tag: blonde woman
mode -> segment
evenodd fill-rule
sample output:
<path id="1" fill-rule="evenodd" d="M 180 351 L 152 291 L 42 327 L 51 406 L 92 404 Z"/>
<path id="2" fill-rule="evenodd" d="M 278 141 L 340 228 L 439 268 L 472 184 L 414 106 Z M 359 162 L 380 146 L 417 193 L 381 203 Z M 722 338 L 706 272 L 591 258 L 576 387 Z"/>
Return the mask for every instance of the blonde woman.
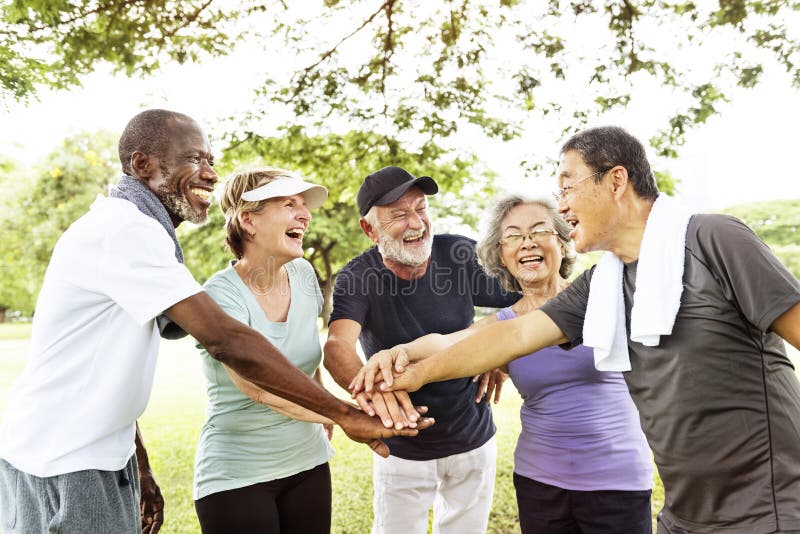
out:
<path id="1" fill-rule="evenodd" d="M 196 456 L 194 496 L 196 509 L 203 533 L 329 533 L 331 513 L 331 486 L 328 462 L 333 453 L 323 425 L 331 422 L 319 415 L 256 388 L 210 356 L 200 344 L 208 390 L 209 405 Z M 307 232 L 312 211 L 327 199 L 327 189 L 304 181 L 285 170 L 268 168 L 235 173 L 225 183 L 219 204 L 226 216 L 226 241 L 236 259 L 209 279 L 204 289 L 230 315 L 260 332 L 303 372 L 318 378 L 321 355 L 317 326 L 322 299 L 313 268 L 303 257 L 303 236 Z"/>

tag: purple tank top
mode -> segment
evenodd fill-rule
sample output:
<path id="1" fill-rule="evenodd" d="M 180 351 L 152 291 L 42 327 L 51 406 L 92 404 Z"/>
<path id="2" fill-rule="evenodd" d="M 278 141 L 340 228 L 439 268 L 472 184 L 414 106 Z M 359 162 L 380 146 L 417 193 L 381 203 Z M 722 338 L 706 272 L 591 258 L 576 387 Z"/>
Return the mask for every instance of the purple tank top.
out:
<path id="1" fill-rule="evenodd" d="M 579 345 L 571 350 L 549 347 L 510 362 L 508 366 L 511 379 L 523 398 L 520 417 L 522 429 L 515 452 L 515 473 L 551 485 L 566 489 L 587 491 L 602 490 L 645 490 L 653 487 L 653 470 L 651 454 L 641 429 L 637 410 L 632 401 L 622 374 L 618 372 L 600 372 L 595 369 L 592 348 Z M 499 320 L 513 319 L 517 315 L 508 307 L 496 313 Z"/>

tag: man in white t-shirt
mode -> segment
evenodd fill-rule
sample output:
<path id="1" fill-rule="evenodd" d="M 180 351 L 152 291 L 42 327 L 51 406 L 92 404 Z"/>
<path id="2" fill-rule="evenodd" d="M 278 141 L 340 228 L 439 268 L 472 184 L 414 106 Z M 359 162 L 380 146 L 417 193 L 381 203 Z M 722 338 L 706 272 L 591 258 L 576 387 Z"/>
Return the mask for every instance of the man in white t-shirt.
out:
<path id="1" fill-rule="evenodd" d="M 199 223 L 206 219 L 212 189 L 217 180 L 211 148 L 203 131 L 191 117 L 164 110 L 148 110 L 131 119 L 118 145 L 124 175 L 108 198 L 98 197 L 88 212 L 70 227 L 57 242 L 37 301 L 31 340 L 30 361 L 10 395 L 0 435 L 0 529 L 4 534 L 39 532 L 157 532 L 162 522 L 163 500 L 155 484 L 136 427 L 136 419 L 144 411 L 150 394 L 159 342 L 159 318 L 166 317 L 194 336 L 211 354 L 257 386 L 335 420 L 351 438 L 368 444 L 380 454 L 389 454 L 380 437 L 415 434 L 417 430 L 394 431 L 330 395 L 289 362 L 262 335 L 228 316 L 208 297 L 183 264 L 174 229 L 184 220 Z"/>

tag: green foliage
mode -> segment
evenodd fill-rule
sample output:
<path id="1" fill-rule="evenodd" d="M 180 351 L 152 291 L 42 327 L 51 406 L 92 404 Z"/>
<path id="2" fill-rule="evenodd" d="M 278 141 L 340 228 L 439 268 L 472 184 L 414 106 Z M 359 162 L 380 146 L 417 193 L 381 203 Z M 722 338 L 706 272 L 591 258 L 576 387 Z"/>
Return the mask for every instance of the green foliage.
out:
<path id="1" fill-rule="evenodd" d="M 243 3 L 234 10 L 213 7 L 210 0 L 127 0 L 123 1 L 57 0 L 5 0 L 0 5 L 0 104 L 8 99 L 26 100 L 32 96 L 39 85 L 61 88 L 79 85 L 81 76 L 93 71 L 99 62 L 105 62 L 129 76 L 153 73 L 166 58 L 180 63 L 197 60 L 203 53 L 220 54 L 230 51 L 237 36 L 226 23 L 249 13 L 248 7 Z"/>
<path id="2" fill-rule="evenodd" d="M 93 134 L 80 134 L 67 139 L 34 170 L 32 178 L 26 180 L 12 174 L 2 182 L 7 193 L 4 197 L 0 222 L 4 228 L 4 238 L 0 243 L 0 256 L 3 260 L 0 273 L 4 281 L 0 290 L 0 307 L 16 310 L 28 315 L 32 313 L 38 291 L 56 241 L 72 222 L 86 212 L 96 196 L 107 191 L 108 182 L 117 174 L 115 139 L 107 131 Z"/>
<path id="3" fill-rule="evenodd" d="M 316 269 L 325 298 L 325 318 L 329 310 L 333 279 L 345 263 L 372 245 L 360 229 L 356 201 L 357 190 L 365 176 L 387 165 L 401 166 L 417 176 L 430 175 L 439 183 L 441 194 L 430 197 L 437 231 L 446 231 L 446 223 L 474 226 L 479 213 L 472 201 L 479 197 L 486 199 L 494 191 L 489 180 L 490 175 L 477 174 L 475 159 L 445 159 L 444 151 L 430 142 L 417 152 L 407 152 L 397 140 L 374 133 L 353 131 L 342 135 L 332 134 L 307 137 L 300 127 L 290 127 L 279 137 L 262 137 L 252 132 L 240 138 L 233 138 L 218 167 L 220 172 L 256 166 L 277 166 L 297 172 L 311 181 L 326 186 L 329 191 L 329 198 L 322 207 L 314 211 L 309 230 L 304 239 L 308 259 Z M 224 241 L 223 218 L 218 209 L 213 209 L 210 223 L 200 228 L 182 232 L 181 239 L 188 267 L 199 279 L 204 280 L 224 266 L 230 255 L 221 245 Z M 445 226 L 437 224 L 437 213 Z"/>
<path id="4" fill-rule="evenodd" d="M 736 206 L 722 211 L 741 219 L 767 244 L 782 262 L 796 277 L 800 278 L 800 198 L 791 200 L 780 200 L 747 204 Z"/>
<path id="5" fill-rule="evenodd" d="M 789 246 L 797 246 L 800 241 L 800 199 L 792 199 L 753 203 L 736 206 L 723 210 L 723 212 L 736 217 L 743 221 L 758 234 L 761 239 L 770 245 Z"/>
<path id="6" fill-rule="evenodd" d="M 347 124 L 347 129 L 378 132 L 395 138 L 404 131 L 417 132 L 434 144 L 476 126 L 487 136 L 509 139 L 520 134 L 523 124 L 550 115 L 571 131 L 598 117 L 600 113 L 627 106 L 640 82 L 654 81 L 684 100 L 651 141 L 661 155 L 675 157 L 688 130 L 708 120 L 736 87 L 752 88 L 758 84 L 767 65 L 785 69 L 795 86 L 800 88 L 800 66 L 796 25 L 800 4 L 795 0 L 727 0 L 713 3 L 678 0 L 589 0 L 573 1 L 505 0 L 439 1 L 419 0 L 325 0 L 314 5 L 268 0 L 242 2 L 154 0 L 0 0 L 0 102 L 28 100 L 39 86 L 62 88 L 80 84 L 81 77 L 103 62 L 128 75 L 152 74 L 167 61 L 185 62 L 231 52 L 244 35 L 263 43 L 269 55 L 278 50 L 285 61 L 268 61 L 266 76 L 244 122 L 274 117 L 275 103 L 291 112 L 290 123 L 327 131 L 331 124 Z M 727 51 L 709 63 L 693 61 L 697 50 L 720 47 Z M 564 91 L 565 83 L 582 91 Z M 588 38 L 575 39 L 576 31 Z"/>

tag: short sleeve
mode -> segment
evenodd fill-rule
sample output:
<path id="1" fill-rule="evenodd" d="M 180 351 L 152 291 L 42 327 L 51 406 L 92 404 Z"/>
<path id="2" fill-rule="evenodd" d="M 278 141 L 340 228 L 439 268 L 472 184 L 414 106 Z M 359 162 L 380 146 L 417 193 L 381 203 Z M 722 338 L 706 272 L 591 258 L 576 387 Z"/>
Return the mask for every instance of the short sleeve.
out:
<path id="1" fill-rule="evenodd" d="M 329 323 L 339 319 L 350 319 L 355 321 L 363 326 L 369 309 L 369 302 L 362 277 L 357 275 L 351 264 L 345 267 L 336 277 L 333 294 L 333 308 Z"/>
<path id="2" fill-rule="evenodd" d="M 582 344 L 583 327 L 588 300 L 591 277 L 595 267 L 592 267 L 581 274 L 563 291 L 543 305 L 540 309 L 552 319 L 570 341 L 569 346 L 573 347 Z"/>
<path id="3" fill-rule="evenodd" d="M 207 293 L 219 306 L 228 315 L 242 323 L 247 325 L 251 325 L 250 313 L 247 307 L 242 294 L 230 281 L 223 277 L 219 276 L 211 279 L 204 285 L 204 289 Z"/>
<path id="4" fill-rule="evenodd" d="M 748 226 L 736 218 L 725 215 L 699 215 L 694 243 L 688 243 L 690 252 L 695 254 L 699 260 L 708 266 L 710 271 L 720 284 L 726 298 L 734 303 L 748 321 L 764 332 L 768 331 L 775 320 L 800 300 L 800 283 Z"/>
<path id="5" fill-rule="evenodd" d="M 108 231 L 104 236 L 94 276 L 86 282 L 88 288 L 107 295 L 135 319 L 138 323 L 143 324 L 159 315 L 173 305 L 203 290 L 185 266 L 177 261 L 173 242 L 163 228 L 154 221 L 144 217 L 128 218 L 125 224 Z"/>

